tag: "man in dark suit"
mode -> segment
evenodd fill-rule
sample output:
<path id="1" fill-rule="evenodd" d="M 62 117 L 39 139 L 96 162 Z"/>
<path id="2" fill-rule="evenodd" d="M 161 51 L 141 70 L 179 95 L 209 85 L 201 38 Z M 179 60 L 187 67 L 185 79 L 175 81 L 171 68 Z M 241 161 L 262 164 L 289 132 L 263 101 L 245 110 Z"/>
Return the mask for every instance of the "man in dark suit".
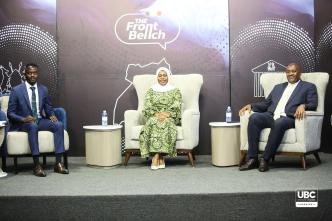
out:
<path id="1" fill-rule="evenodd" d="M 56 163 L 54 167 L 54 172 L 64 174 L 68 174 L 69 172 L 61 162 L 62 155 L 65 150 L 64 147 L 64 128 L 62 123 L 56 118 L 50 101 L 47 88 L 43 85 L 37 84 L 38 74 L 38 65 L 31 63 L 26 65 L 24 74 L 25 74 L 26 81 L 12 89 L 9 100 L 7 115 L 10 122 L 10 131 L 24 131 L 28 133 L 28 139 L 35 167 L 33 171 L 35 176 L 44 177 L 47 175 L 39 163 L 39 154 L 38 131 L 51 131 L 54 135 L 54 139 L 56 159 Z"/>
<path id="2" fill-rule="evenodd" d="M 269 170 L 268 164 L 269 160 L 273 157 L 280 144 L 286 130 L 295 127 L 295 119 L 302 120 L 305 115 L 305 110 L 314 110 L 317 108 L 318 102 L 317 90 L 315 85 L 311 83 L 300 80 L 301 72 L 300 65 L 292 63 L 287 66 L 286 73 L 288 82 L 276 85 L 266 99 L 261 102 L 246 105 L 238 112 L 241 117 L 246 111 L 250 112 L 252 110 L 257 113 L 252 114 L 249 118 L 248 129 L 248 159 L 245 164 L 241 165 L 239 169 L 241 171 L 257 168 L 262 172 Z M 258 146 L 260 134 L 264 128 L 271 128 L 266 147 L 263 156 L 258 163 Z"/>

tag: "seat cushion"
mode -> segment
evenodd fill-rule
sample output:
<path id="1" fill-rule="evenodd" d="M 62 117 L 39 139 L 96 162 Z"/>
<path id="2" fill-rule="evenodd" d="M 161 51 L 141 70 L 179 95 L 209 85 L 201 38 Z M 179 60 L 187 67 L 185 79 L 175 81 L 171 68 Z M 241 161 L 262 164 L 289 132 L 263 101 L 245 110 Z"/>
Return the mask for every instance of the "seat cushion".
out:
<path id="1" fill-rule="evenodd" d="M 143 128 L 143 125 L 139 125 L 141 126 L 136 126 L 132 127 L 132 134 L 131 132 L 132 136 L 131 139 L 134 140 L 138 140 L 139 138 L 140 133 L 142 128 Z M 178 126 L 177 127 L 177 140 L 181 140 L 185 139 L 183 137 L 183 132 L 182 127 Z"/>
<path id="2" fill-rule="evenodd" d="M 7 150 L 9 155 L 16 155 L 29 154 L 31 153 L 28 141 L 28 135 L 26 132 L 22 132 L 12 131 L 13 132 L 8 132 L 7 137 Z M 39 131 L 38 133 L 39 149 L 40 153 L 45 153 L 54 152 L 55 150 L 53 138 L 53 133 L 48 131 Z M 64 131 L 64 143 L 66 152 L 69 148 L 69 137 L 67 131 Z"/>
<path id="3" fill-rule="evenodd" d="M 296 134 L 295 129 L 287 129 L 284 135 L 281 143 L 290 143 L 288 144 L 296 143 Z M 263 129 L 260 135 L 260 141 L 263 142 L 267 142 L 270 131 L 270 128 L 267 128 Z"/>

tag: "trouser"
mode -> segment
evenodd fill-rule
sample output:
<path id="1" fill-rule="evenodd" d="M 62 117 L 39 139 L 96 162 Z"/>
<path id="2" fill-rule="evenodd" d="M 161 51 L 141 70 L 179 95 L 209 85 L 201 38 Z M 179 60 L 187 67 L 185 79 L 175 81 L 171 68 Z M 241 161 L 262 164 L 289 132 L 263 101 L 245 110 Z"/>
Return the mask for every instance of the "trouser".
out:
<path id="1" fill-rule="evenodd" d="M 39 131 L 49 131 L 53 132 L 54 137 L 55 153 L 57 154 L 62 153 L 65 151 L 64 146 L 64 128 L 62 122 L 59 121 L 55 122 L 50 121 L 52 120 L 46 119 L 39 119 L 38 124 L 34 123 L 24 123 L 21 129 L 23 131 L 27 132 L 28 134 L 28 139 L 31 152 L 33 156 L 38 156 L 39 154 L 38 132 Z"/>
<path id="2" fill-rule="evenodd" d="M 267 142 L 263 156 L 264 160 L 269 161 L 272 156 L 274 155 L 280 144 L 286 130 L 291 128 L 295 128 L 295 119 L 288 117 L 281 117 L 276 120 L 273 119 L 273 115 L 267 112 L 262 113 L 256 113 L 252 114 L 249 118 L 248 129 L 248 155 L 249 159 L 258 157 L 259 145 L 259 140 L 261 131 L 265 128 L 271 128 L 271 130 Z"/>

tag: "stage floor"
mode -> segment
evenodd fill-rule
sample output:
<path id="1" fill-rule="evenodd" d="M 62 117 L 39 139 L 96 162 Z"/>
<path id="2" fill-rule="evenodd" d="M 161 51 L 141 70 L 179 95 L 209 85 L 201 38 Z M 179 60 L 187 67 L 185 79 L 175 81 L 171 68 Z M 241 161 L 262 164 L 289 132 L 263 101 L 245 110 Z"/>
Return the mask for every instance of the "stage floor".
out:
<path id="1" fill-rule="evenodd" d="M 196 156 L 196 167 L 192 169 L 186 157 L 182 156 L 172 159 L 167 159 L 166 168 L 153 171 L 149 169 L 150 161 L 137 157 L 131 157 L 127 167 L 121 165 L 109 168 L 96 168 L 87 166 L 84 157 L 69 157 L 69 163 L 70 175 L 64 175 L 53 173 L 53 157 L 48 157 L 47 178 L 41 178 L 32 175 L 32 158 L 19 158 L 19 174 L 13 174 L 12 159 L 8 159 L 9 176 L 0 179 L 0 196 L 100 196 L 145 195 L 194 194 L 240 193 L 292 192 L 298 189 L 309 189 L 328 190 L 332 189 L 332 154 L 319 153 L 323 163 L 319 165 L 312 155 L 307 157 L 307 170 L 301 169 L 299 158 L 278 156 L 268 172 L 262 173 L 257 170 L 239 171 L 237 166 L 227 167 L 216 167 L 211 164 L 211 156 L 205 155 Z"/>

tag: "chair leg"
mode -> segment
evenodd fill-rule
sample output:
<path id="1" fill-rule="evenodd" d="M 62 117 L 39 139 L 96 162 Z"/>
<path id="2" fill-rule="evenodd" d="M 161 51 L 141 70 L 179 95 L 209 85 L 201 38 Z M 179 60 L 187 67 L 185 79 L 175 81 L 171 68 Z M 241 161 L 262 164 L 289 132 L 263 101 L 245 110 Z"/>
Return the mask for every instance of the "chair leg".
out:
<path id="1" fill-rule="evenodd" d="M 18 174 L 18 169 L 17 156 L 14 156 L 14 173 L 17 174 Z"/>
<path id="2" fill-rule="evenodd" d="M 302 168 L 305 170 L 306 168 L 306 159 L 305 155 L 304 155 L 299 156 L 301 157 Z"/>
<path id="3" fill-rule="evenodd" d="M 43 166 L 45 169 L 46 165 L 46 155 L 43 155 Z"/>
<path id="4" fill-rule="evenodd" d="M 313 153 L 315 157 L 319 164 L 321 164 L 321 160 L 319 156 L 318 151 L 316 151 Z"/>
<path id="5" fill-rule="evenodd" d="M 6 172 L 6 168 L 7 170 L 6 165 L 6 156 L 2 156 L 2 170 Z"/>
<path id="6" fill-rule="evenodd" d="M 195 168 L 193 157 L 193 155 L 191 151 L 188 152 L 188 157 L 190 162 L 193 168 L 194 166 Z"/>
<path id="7" fill-rule="evenodd" d="M 124 166 L 127 166 L 129 159 L 131 155 L 131 151 L 127 151 L 126 149 L 125 156 Z"/>
<path id="8" fill-rule="evenodd" d="M 240 153 L 240 159 L 239 166 L 243 165 L 244 164 L 247 153 L 245 150 L 241 150 Z"/>
<path id="9" fill-rule="evenodd" d="M 64 160 L 64 165 L 67 170 L 68 168 L 68 157 L 67 152 L 64 152 L 63 156 Z"/>

